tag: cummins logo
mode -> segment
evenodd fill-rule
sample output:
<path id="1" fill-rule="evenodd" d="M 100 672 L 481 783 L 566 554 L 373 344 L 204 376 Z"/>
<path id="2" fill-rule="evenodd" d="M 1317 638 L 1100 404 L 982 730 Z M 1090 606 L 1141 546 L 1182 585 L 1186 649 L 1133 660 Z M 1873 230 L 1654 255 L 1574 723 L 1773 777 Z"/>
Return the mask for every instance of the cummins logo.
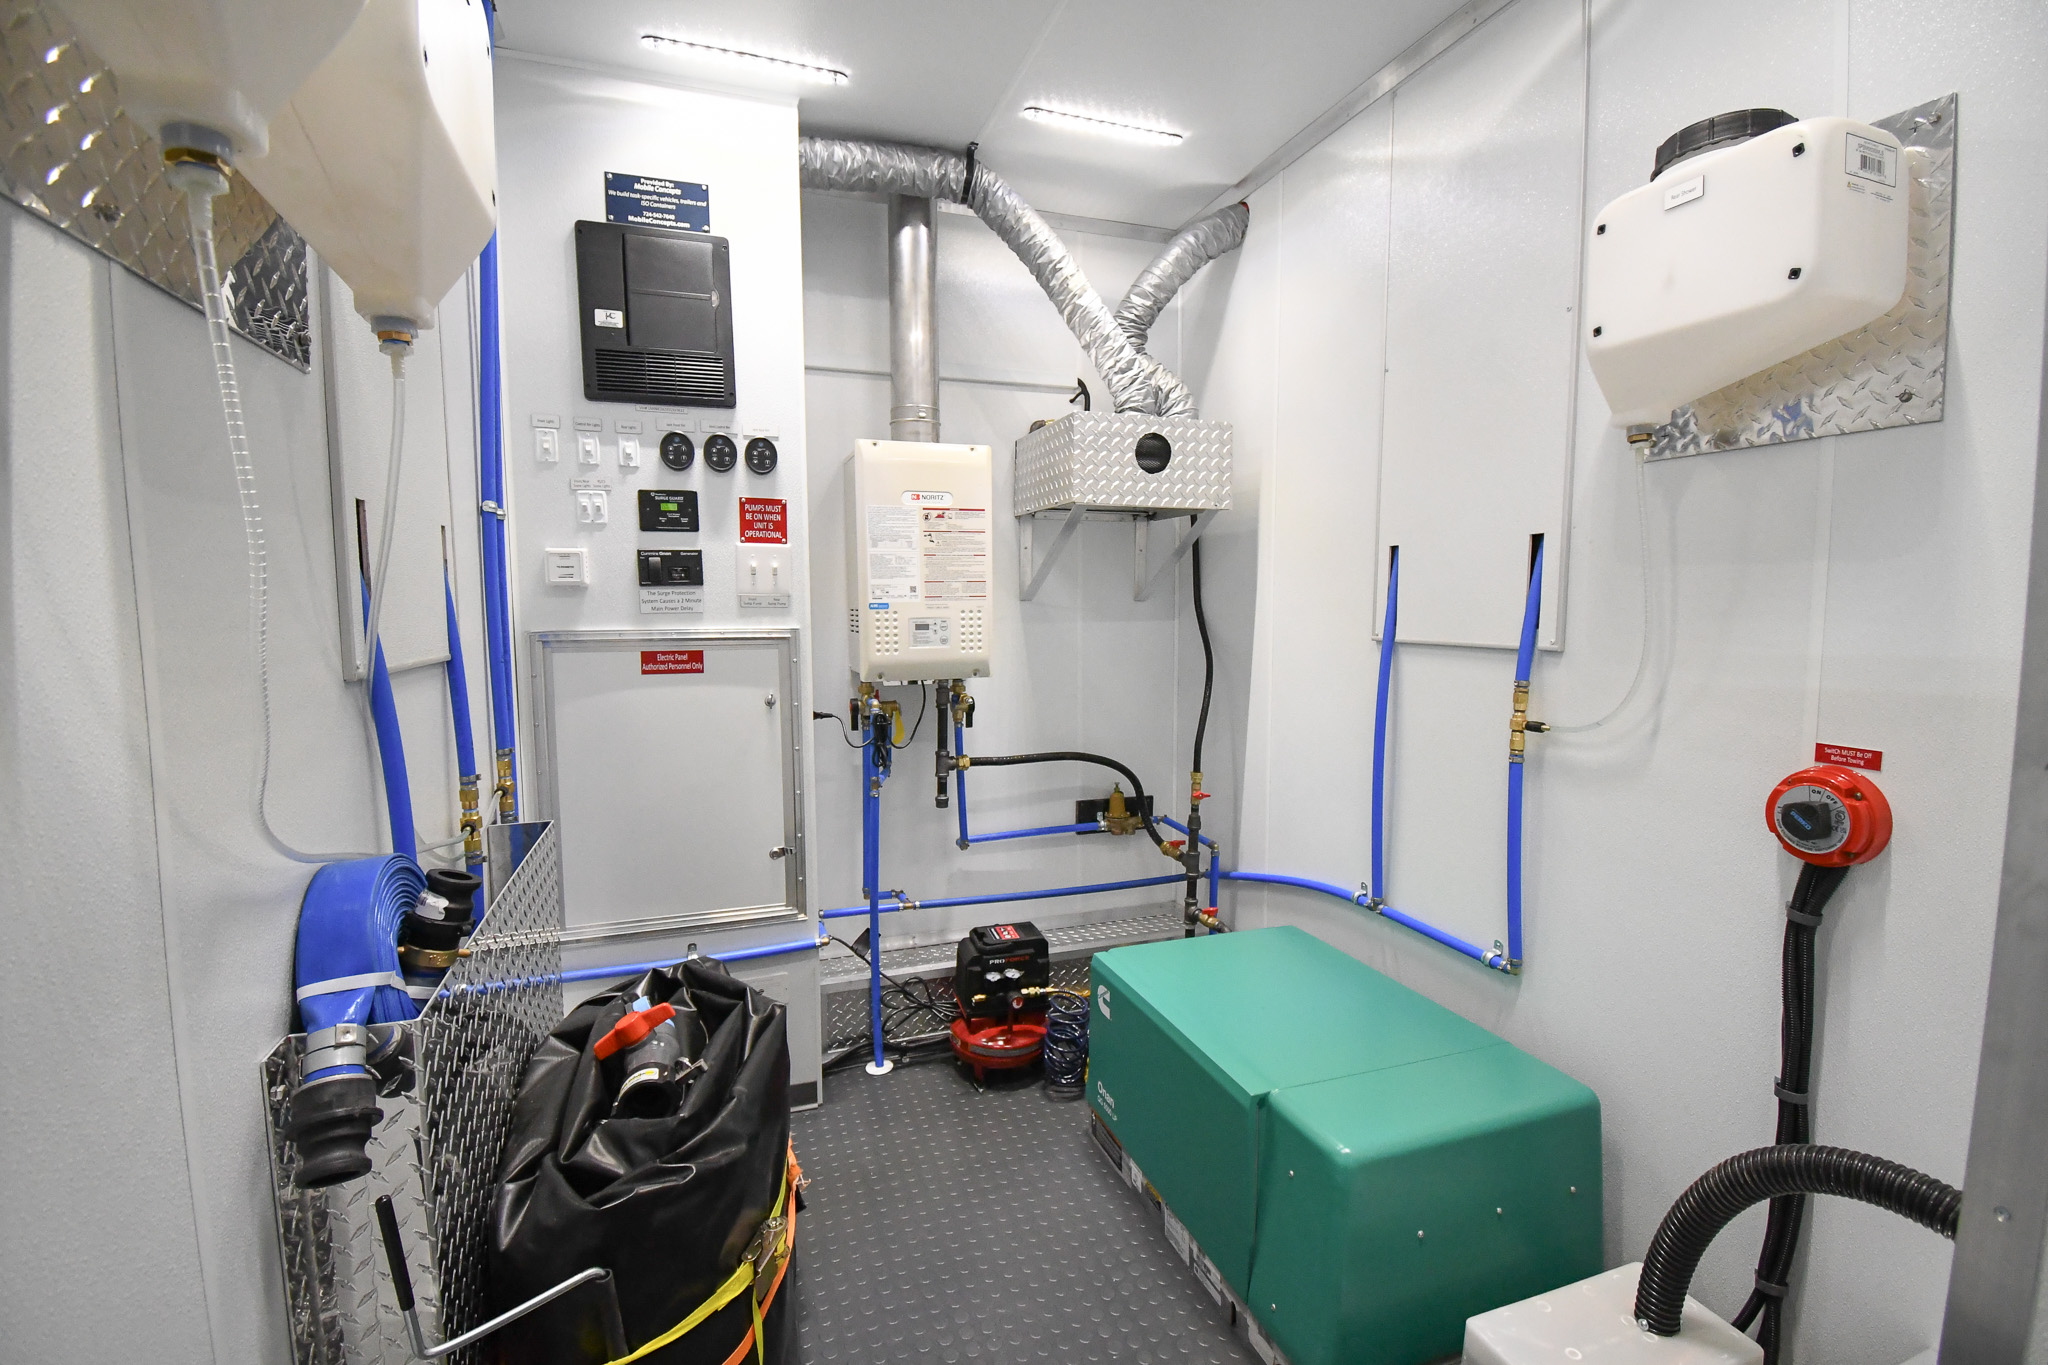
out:
<path id="1" fill-rule="evenodd" d="M 1106 1020 L 1111 1019 L 1110 992 L 1108 985 L 1097 985 L 1096 994 L 1097 1006 L 1102 1017 Z"/>

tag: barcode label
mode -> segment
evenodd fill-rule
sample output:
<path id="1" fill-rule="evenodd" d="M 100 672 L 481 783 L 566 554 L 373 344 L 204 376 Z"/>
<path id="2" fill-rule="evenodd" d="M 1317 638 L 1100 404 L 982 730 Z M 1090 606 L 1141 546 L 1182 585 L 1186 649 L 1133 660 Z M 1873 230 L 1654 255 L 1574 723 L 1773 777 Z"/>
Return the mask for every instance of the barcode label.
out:
<path id="1" fill-rule="evenodd" d="M 1846 169 L 1850 175 L 1890 187 L 1897 186 L 1899 148 L 1853 134 L 1847 136 Z"/>

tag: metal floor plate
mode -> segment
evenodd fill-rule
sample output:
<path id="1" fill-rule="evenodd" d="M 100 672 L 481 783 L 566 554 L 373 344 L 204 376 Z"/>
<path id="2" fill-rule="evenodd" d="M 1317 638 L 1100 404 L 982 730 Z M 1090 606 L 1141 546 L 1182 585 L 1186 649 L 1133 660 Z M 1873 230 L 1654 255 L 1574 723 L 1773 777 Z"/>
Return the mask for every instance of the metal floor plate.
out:
<path id="1" fill-rule="evenodd" d="M 1124 1185 L 1094 1147 L 1085 1103 L 1050 1101 L 1037 1082 L 976 1090 L 947 1060 L 918 1063 L 877 1079 L 857 1071 L 827 1076 L 825 1106 L 793 1116 L 796 1155 L 810 1177 L 794 1275 L 798 1360 L 808 1365 L 901 1362 L 972 1365 L 1030 1361 L 1234 1364 L 1257 1360 L 1166 1242 L 1159 1210 Z"/>

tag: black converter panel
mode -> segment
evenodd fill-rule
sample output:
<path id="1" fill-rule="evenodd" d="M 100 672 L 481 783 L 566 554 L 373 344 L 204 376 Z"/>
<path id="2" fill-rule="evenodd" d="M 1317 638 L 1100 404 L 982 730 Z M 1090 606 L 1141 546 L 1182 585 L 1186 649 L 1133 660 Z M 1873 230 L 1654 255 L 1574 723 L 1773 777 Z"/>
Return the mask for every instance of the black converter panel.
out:
<path id="1" fill-rule="evenodd" d="M 638 552 L 639 584 L 643 587 L 703 586 L 704 582 L 702 552 L 698 550 L 659 550 L 643 549 Z"/>
<path id="2" fill-rule="evenodd" d="M 638 491 L 639 526 L 642 532 L 695 532 L 699 530 L 697 493 L 693 490 L 643 490 Z"/>
<path id="3" fill-rule="evenodd" d="M 663 227 L 580 221 L 575 226 L 583 373 L 586 400 L 732 409 L 736 401 L 728 240 L 721 237 Z"/>

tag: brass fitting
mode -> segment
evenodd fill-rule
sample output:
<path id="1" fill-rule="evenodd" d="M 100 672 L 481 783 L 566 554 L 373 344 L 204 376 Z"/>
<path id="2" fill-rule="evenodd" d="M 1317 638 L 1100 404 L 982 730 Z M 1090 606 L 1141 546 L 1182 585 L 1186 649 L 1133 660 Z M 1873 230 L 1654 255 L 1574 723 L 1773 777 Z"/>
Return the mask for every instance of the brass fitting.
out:
<path id="1" fill-rule="evenodd" d="M 1125 795 L 1118 783 L 1113 788 L 1108 800 L 1104 823 L 1106 830 L 1113 835 L 1129 835 L 1142 828 L 1143 821 L 1140 815 L 1129 808 Z"/>
<path id="2" fill-rule="evenodd" d="M 469 950 L 465 948 L 446 950 L 431 950 L 410 945 L 401 945 L 397 951 L 402 966 L 418 971 L 446 971 L 458 961 L 469 956 Z"/>
<path id="3" fill-rule="evenodd" d="M 460 825 L 464 839 L 465 861 L 471 863 L 481 862 L 483 857 L 479 793 L 480 779 L 475 773 L 462 777 L 460 789 L 461 818 Z"/>
<path id="4" fill-rule="evenodd" d="M 1525 754 L 1525 732 L 1532 728 L 1527 716 L 1530 683 L 1526 680 L 1516 680 L 1514 687 L 1509 746 L 1511 763 L 1523 763 Z M 1540 723 L 1534 728 L 1541 729 Z"/>
<path id="5" fill-rule="evenodd" d="M 190 146 L 165 146 L 162 156 L 164 163 L 170 165 L 199 164 L 209 167 L 219 172 L 224 177 L 230 173 L 231 167 L 222 157 L 213 152 Z"/>
<path id="6" fill-rule="evenodd" d="M 499 823 L 511 823 L 515 818 L 515 801 L 516 787 L 513 771 L 513 752 L 508 749 L 500 749 L 497 754 L 497 781 L 494 789 L 498 797 Z"/>
<path id="7" fill-rule="evenodd" d="M 899 748 L 905 746 L 905 738 L 902 711 L 900 703 L 893 700 L 884 700 L 879 702 L 879 710 L 889 717 L 891 722 L 892 746 Z"/>

